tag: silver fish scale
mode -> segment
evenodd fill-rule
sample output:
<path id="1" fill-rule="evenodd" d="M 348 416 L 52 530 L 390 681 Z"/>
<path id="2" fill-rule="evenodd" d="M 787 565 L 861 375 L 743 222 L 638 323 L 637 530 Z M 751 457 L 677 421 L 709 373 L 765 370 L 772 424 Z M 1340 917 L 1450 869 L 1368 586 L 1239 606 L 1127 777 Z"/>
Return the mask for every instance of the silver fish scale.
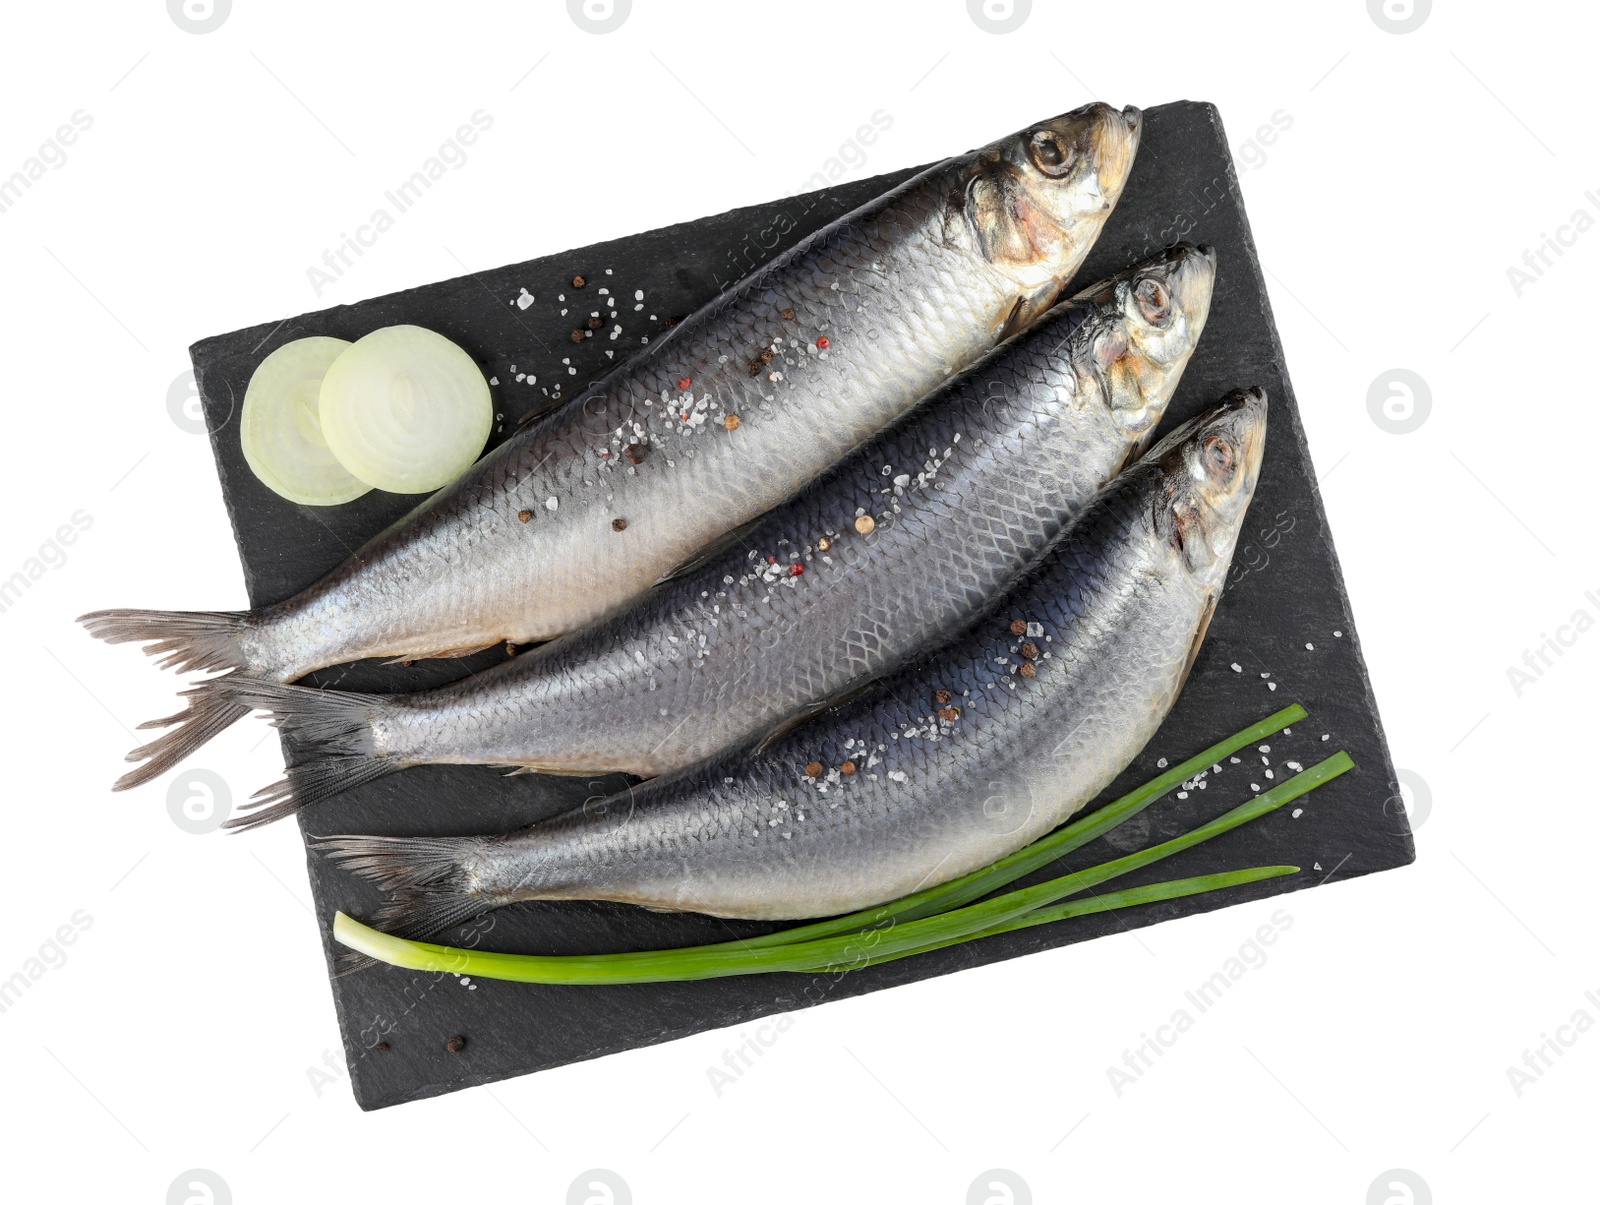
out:
<path id="1" fill-rule="evenodd" d="M 1020 290 L 980 254 L 964 221 L 947 221 L 947 201 L 975 160 L 969 154 L 932 169 L 838 225 L 824 229 L 697 314 L 590 390 L 507 442 L 308 591 L 268 611 L 244 641 L 255 672 L 287 681 L 314 667 L 376 655 L 429 655 L 448 643 L 463 650 L 504 641 L 532 642 L 570 631 L 625 602 L 719 536 L 771 508 L 988 349 Z M 1085 219 L 1075 234 L 1085 253 L 1100 220 Z M 645 462 L 635 467 L 622 454 L 630 442 L 648 445 Z M 774 349 L 770 364 L 750 367 L 765 349 Z M 736 431 L 723 426 L 726 415 L 738 415 Z"/>
<path id="2" fill-rule="evenodd" d="M 487 903 L 535 898 L 603 898 L 732 917 L 792 919 L 841 913 L 910 893 L 978 868 L 1054 828 L 1089 801 L 1148 742 L 1174 698 L 1208 596 L 1155 525 L 1163 475 L 1149 466 L 1127 473 L 1085 512 L 1079 524 L 1007 600 L 1006 609 L 924 664 L 887 679 L 881 691 L 815 721 L 752 758 L 738 753 L 638 787 L 598 812 L 574 813 L 505 837 L 477 841 L 465 861 Z M 1011 618 L 1039 625 L 1037 677 L 1022 678 Z M 952 690 L 959 717 L 941 721 L 929 697 L 940 687 Z M 829 768 L 815 780 L 804 772 L 811 761 Z M 857 761 L 853 776 L 839 772 L 844 759 Z"/>
<path id="3" fill-rule="evenodd" d="M 1116 314 L 1079 303 L 1056 314 L 967 372 L 800 495 L 765 517 L 732 548 L 610 620 L 449 687 L 400 700 L 385 713 L 379 751 L 401 760 L 503 762 L 579 771 L 627 770 L 644 776 L 667 772 L 737 745 L 934 645 L 997 598 L 1121 466 L 1132 440 L 1109 411 L 1096 375 L 1084 366 L 1101 334 L 1115 332 Z M 854 528 L 858 509 L 875 516 L 876 530 L 865 537 Z"/>

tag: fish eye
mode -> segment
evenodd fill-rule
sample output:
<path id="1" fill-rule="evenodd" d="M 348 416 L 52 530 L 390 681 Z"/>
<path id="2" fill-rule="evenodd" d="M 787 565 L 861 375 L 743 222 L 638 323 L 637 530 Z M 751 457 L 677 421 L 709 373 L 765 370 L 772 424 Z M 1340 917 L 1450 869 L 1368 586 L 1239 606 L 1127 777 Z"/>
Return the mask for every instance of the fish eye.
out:
<path id="1" fill-rule="evenodd" d="M 1218 476 L 1225 475 L 1232 471 L 1234 463 L 1234 451 L 1229 442 L 1220 436 L 1213 435 L 1204 441 L 1202 453 L 1208 470 Z"/>
<path id="2" fill-rule="evenodd" d="M 1054 177 L 1062 176 L 1071 168 L 1074 158 L 1072 149 L 1063 143 L 1053 131 L 1041 130 L 1031 136 L 1028 146 L 1030 156 L 1035 166 L 1046 175 Z"/>
<path id="3" fill-rule="evenodd" d="M 1158 325 L 1165 322 L 1170 315 L 1171 309 L 1171 299 L 1168 291 L 1161 281 L 1152 277 L 1145 277 L 1139 281 L 1135 289 L 1135 297 L 1139 310 L 1146 321 Z"/>

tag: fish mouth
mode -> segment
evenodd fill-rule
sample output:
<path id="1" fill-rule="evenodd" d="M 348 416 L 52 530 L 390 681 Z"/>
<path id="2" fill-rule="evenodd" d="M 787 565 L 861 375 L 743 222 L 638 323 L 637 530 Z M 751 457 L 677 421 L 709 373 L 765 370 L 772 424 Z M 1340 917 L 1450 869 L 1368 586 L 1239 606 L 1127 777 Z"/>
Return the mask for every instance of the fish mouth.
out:
<path id="1" fill-rule="evenodd" d="M 1141 135 L 1144 118 L 1142 111 L 1138 107 L 1130 105 L 1121 109 L 1121 114 L 1126 124 L 1130 138 L 1136 147 Z"/>
<path id="2" fill-rule="evenodd" d="M 1119 111 L 1108 105 L 1098 105 L 1103 118 L 1097 133 L 1102 188 L 1112 197 L 1126 184 L 1139 148 L 1144 124 L 1144 115 L 1140 109 L 1130 105 Z"/>
<path id="3" fill-rule="evenodd" d="M 1137 107 L 1129 106 L 1119 111 L 1100 101 L 1085 108 L 1096 120 L 1092 135 L 1101 191 L 1111 204 L 1119 197 L 1131 171 L 1138 149 L 1144 121 L 1143 114 Z"/>
<path id="4" fill-rule="evenodd" d="M 1264 423 L 1267 407 L 1267 395 L 1263 386 L 1256 385 L 1231 390 L 1210 407 L 1208 411 L 1200 416 L 1198 421 L 1203 423 L 1208 421 L 1219 422 L 1225 421 L 1240 425 L 1238 429 L 1243 430 L 1256 423 Z"/>
<path id="5" fill-rule="evenodd" d="M 1184 242 L 1179 242 L 1167 248 L 1156 260 L 1176 287 L 1184 282 L 1203 279 L 1209 282 L 1214 275 L 1218 262 L 1215 249 L 1209 245 L 1197 245 Z"/>
<path id="6" fill-rule="evenodd" d="M 1167 279 L 1177 305 L 1186 320 L 1188 348 L 1192 351 L 1205 327 L 1213 299 L 1218 259 L 1212 246 L 1180 243 L 1169 249 Z"/>

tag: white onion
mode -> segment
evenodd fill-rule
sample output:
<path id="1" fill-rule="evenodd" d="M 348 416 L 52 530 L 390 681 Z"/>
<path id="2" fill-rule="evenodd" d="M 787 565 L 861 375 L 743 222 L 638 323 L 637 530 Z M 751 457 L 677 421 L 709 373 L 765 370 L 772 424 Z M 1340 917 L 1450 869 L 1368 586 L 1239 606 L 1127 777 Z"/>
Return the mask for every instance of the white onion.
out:
<path id="1" fill-rule="evenodd" d="M 324 441 L 319 415 L 319 394 L 327 370 L 351 345 L 348 341 L 327 337 L 308 337 L 282 345 L 267 356 L 250 377 L 241 412 L 241 447 L 247 463 L 261 482 L 286 499 L 304 505 L 337 505 L 366 494 L 373 487 L 346 470 Z"/>
<path id="2" fill-rule="evenodd" d="M 492 395 L 481 371 L 468 354 L 442 335 L 411 324 L 381 328 L 356 341 L 337 359 L 324 377 L 320 397 L 321 427 L 329 448 L 350 473 L 378 488 L 397 493 L 421 493 L 435 490 L 454 480 L 475 461 L 490 434 L 493 418 Z"/>

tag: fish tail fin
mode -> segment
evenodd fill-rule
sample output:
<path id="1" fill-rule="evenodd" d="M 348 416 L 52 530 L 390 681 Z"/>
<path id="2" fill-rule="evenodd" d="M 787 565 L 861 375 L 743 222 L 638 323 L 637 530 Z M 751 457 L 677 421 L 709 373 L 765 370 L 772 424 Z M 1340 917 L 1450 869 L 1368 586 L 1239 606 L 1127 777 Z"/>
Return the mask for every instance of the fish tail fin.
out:
<path id="1" fill-rule="evenodd" d="M 126 761 L 145 763 L 118 778 L 111 789 L 120 791 L 143 785 L 170 770 L 226 728 L 249 713 L 250 708 L 233 700 L 219 685 L 232 675 L 206 681 L 181 693 L 188 701 L 185 709 L 173 715 L 139 724 L 141 730 L 168 728 L 172 730 L 126 754 Z"/>
<path id="2" fill-rule="evenodd" d="M 110 643 L 143 643 L 146 655 L 159 657 L 159 668 L 174 668 L 181 673 L 252 669 L 238 637 L 252 624 L 250 612 L 205 612 L 115 609 L 91 612 L 77 618 L 92 636 Z"/>
<path id="3" fill-rule="evenodd" d="M 220 680 L 224 689 L 239 706 L 271 712 L 271 722 L 290 738 L 292 761 L 282 779 L 258 792 L 225 827 L 242 830 L 259 827 L 403 768 L 403 764 L 374 748 L 373 721 L 393 708 L 391 698 L 263 681 L 238 676 Z"/>
<path id="4" fill-rule="evenodd" d="M 313 847 L 337 865 L 379 886 L 389 897 L 371 917 L 374 926 L 394 935 L 414 940 L 429 937 L 474 918 L 496 905 L 483 895 L 467 868 L 468 859 L 485 845 L 484 837 L 445 838 L 341 835 L 312 838 Z M 341 956 L 337 971 L 343 975 L 370 965 L 375 960 L 352 952 Z"/>

